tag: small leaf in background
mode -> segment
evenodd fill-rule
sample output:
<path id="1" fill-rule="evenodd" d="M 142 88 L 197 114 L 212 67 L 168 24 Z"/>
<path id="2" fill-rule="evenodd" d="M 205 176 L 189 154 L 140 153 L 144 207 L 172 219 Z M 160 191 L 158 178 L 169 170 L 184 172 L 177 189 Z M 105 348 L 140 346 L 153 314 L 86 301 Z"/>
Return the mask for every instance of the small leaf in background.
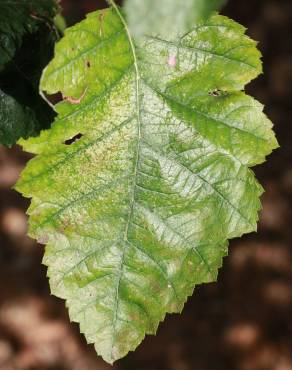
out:
<path id="1" fill-rule="evenodd" d="M 46 22 L 50 24 L 59 10 L 56 0 L 45 0 L 41 1 L 37 0 L 14 0 L 12 3 L 11 0 L 1 0 L 0 7 L 0 65 L 3 65 L 13 58 L 18 48 L 21 46 L 23 38 L 26 34 L 32 34 L 38 31 L 40 25 Z"/>
<path id="2" fill-rule="evenodd" d="M 0 114 L 0 143 L 9 146 L 13 145 L 20 137 L 26 138 L 32 135 L 37 135 L 41 130 L 49 127 L 55 114 L 39 95 L 38 90 L 40 78 L 43 69 L 52 58 L 54 45 L 59 36 L 54 23 L 54 18 L 59 8 L 56 1 L 50 0 L 41 1 L 33 0 L 14 1 L 2 0 L 0 4 L 0 78 L 1 104 L 2 110 Z"/>
<path id="3" fill-rule="evenodd" d="M 206 21 L 201 21 L 185 36 L 176 42 L 149 35 L 135 43 L 118 8 L 114 5 L 112 9 L 89 14 L 85 20 L 65 31 L 65 36 L 56 46 L 55 58 L 44 71 L 41 86 L 48 94 L 62 93 L 64 100 L 55 106 L 58 115 L 50 130 L 43 131 L 39 137 L 20 141 L 25 150 L 37 154 L 28 164 L 16 186 L 17 190 L 33 200 L 29 209 L 30 235 L 46 246 L 44 262 L 47 266 L 52 293 L 66 300 L 71 320 L 78 322 L 89 343 L 93 343 L 98 353 L 110 364 L 135 349 L 147 334 L 154 334 L 167 313 L 180 312 L 196 285 L 216 280 L 218 271 L 227 252 L 228 239 L 256 230 L 262 189 L 249 167 L 263 162 L 265 158 L 277 145 L 271 123 L 264 114 L 262 105 L 242 91 L 245 85 L 262 71 L 260 55 L 255 42 L 246 36 L 244 27 L 227 18 L 215 15 Z"/>
<path id="4" fill-rule="evenodd" d="M 30 108 L 18 103 L 14 98 L 0 90 L 0 143 L 9 146 L 13 145 L 20 137 L 28 138 L 28 137 L 36 134 L 38 125 L 38 122 L 33 112 Z"/>
<path id="5" fill-rule="evenodd" d="M 127 16 L 127 20 L 131 31 L 137 38 L 144 35 L 159 35 L 164 38 L 169 39 L 174 39 L 188 31 L 193 27 L 195 23 L 201 19 L 206 19 L 214 10 L 218 10 L 221 6 L 225 4 L 225 0 L 168 0 L 143 0 L 125 0 L 125 11 Z"/>

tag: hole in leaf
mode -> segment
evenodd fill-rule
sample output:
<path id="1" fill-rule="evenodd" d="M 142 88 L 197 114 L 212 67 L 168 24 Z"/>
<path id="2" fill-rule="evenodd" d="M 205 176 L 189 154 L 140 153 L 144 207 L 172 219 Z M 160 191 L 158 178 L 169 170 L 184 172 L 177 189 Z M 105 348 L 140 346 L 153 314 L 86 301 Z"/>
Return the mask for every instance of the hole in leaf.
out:
<path id="1" fill-rule="evenodd" d="M 59 90 L 59 92 L 52 94 L 46 94 L 44 91 L 44 94 L 49 101 L 54 105 L 55 105 L 63 100 L 62 95 L 62 94 Z"/>
<path id="2" fill-rule="evenodd" d="M 70 139 L 66 140 L 64 143 L 66 145 L 71 145 L 77 141 L 80 140 L 83 135 L 80 133 L 76 135 Z"/>

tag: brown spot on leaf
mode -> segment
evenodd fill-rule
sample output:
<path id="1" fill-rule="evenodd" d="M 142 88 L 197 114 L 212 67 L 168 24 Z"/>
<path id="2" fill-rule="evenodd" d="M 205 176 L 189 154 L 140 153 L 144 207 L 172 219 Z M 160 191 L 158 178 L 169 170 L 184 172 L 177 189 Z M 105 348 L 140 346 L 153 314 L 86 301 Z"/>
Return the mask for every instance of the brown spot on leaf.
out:
<path id="1" fill-rule="evenodd" d="M 209 93 L 210 96 L 219 97 L 221 94 L 222 96 L 222 91 L 220 90 L 216 90 L 218 89 L 211 91 Z"/>

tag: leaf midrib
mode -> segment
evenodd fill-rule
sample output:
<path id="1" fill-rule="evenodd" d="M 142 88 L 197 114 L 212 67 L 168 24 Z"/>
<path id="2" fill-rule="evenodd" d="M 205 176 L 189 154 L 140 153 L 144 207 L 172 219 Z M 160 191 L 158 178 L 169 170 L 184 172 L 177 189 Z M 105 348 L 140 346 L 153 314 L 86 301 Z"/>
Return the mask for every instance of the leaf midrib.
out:
<path id="1" fill-rule="evenodd" d="M 136 79 L 135 85 L 136 105 L 136 116 L 138 125 L 137 126 L 138 134 L 137 139 L 136 154 L 134 166 L 133 180 L 131 200 L 127 221 L 124 234 L 124 239 L 123 248 L 121 256 L 121 260 L 119 265 L 116 285 L 115 294 L 115 306 L 113 311 L 114 313 L 112 328 L 112 336 L 111 345 L 110 352 L 111 350 L 110 356 L 112 363 L 115 359 L 114 352 L 114 347 L 116 332 L 116 327 L 118 316 L 119 304 L 120 300 L 119 297 L 119 293 L 120 285 L 123 273 L 123 269 L 126 247 L 127 243 L 129 243 L 129 239 L 128 236 L 130 223 L 132 219 L 134 208 L 136 192 L 137 179 L 138 173 L 138 166 L 140 155 L 141 130 L 141 126 L 140 97 L 140 76 L 136 51 L 132 37 L 130 31 L 124 18 L 119 9 L 113 0 L 109 0 L 110 4 L 116 12 L 121 21 L 124 26 L 129 42 L 133 57 L 133 63 L 135 71 Z"/>

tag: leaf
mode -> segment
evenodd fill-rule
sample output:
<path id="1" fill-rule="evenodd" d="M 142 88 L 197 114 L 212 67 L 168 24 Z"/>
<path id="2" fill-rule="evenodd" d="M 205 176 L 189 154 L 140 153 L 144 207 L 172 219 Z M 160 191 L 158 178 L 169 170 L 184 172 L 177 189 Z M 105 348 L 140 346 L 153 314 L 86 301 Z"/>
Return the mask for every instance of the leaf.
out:
<path id="1" fill-rule="evenodd" d="M 213 11 L 218 9 L 223 6 L 226 1 L 224 0 L 167 0 L 143 0 L 125 0 L 125 9 L 130 29 L 133 34 L 137 37 L 143 36 L 144 34 L 151 35 L 159 35 L 166 39 L 174 39 L 190 30 L 197 21 L 208 18 Z"/>
<path id="2" fill-rule="evenodd" d="M 0 119 L 0 143 L 9 146 L 13 145 L 20 137 L 27 138 L 32 135 L 37 135 L 41 130 L 49 127 L 55 114 L 39 95 L 38 89 L 42 70 L 52 58 L 54 44 L 57 39 L 58 35 L 53 23 L 53 19 L 58 9 L 57 2 L 50 0 L 41 1 L 31 0 L 18 1 L 2 0 L 0 4 L 0 102 L 1 106 Z"/>
<path id="3" fill-rule="evenodd" d="M 89 14 L 86 20 L 66 30 L 64 38 L 57 44 L 54 59 L 44 71 L 41 87 L 50 94 L 60 91 L 66 99 L 55 106 L 58 116 L 51 129 L 41 133 L 40 137 L 20 141 L 25 150 L 38 155 L 26 167 L 16 187 L 24 196 L 33 198 L 29 211 L 30 235 L 47 246 L 44 261 L 48 268 L 52 293 L 65 299 L 72 321 L 78 322 L 89 343 L 94 343 L 97 353 L 110 363 L 124 356 L 141 342 L 146 334 L 154 334 L 166 313 L 179 312 L 196 285 L 216 280 L 218 270 L 227 251 L 227 240 L 255 230 L 262 190 L 249 167 L 261 163 L 277 144 L 270 122 L 262 112 L 262 105 L 239 90 L 261 72 L 260 54 L 256 48 L 256 43 L 244 35 L 244 28 L 231 20 L 217 15 L 200 24 L 176 43 L 149 36 L 135 44 L 116 5 L 111 10 Z"/>
<path id="4" fill-rule="evenodd" d="M 39 29 L 40 25 L 47 22 L 49 24 L 57 13 L 59 9 L 55 0 L 45 0 L 41 1 L 37 0 L 1 0 L 0 7 L 0 67 L 9 61 L 13 58 L 17 50 L 21 45 L 23 38 L 25 34 L 33 34 Z"/>
<path id="5" fill-rule="evenodd" d="M 38 122 L 35 116 L 33 111 L 26 107 L 20 104 L 13 98 L 0 90 L 0 143 L 9 146 L 13 145 L 20 137 L 28 138 L 28 137 L 36 134 L 40 130 L 35 130 L 38 126 Z"/>

